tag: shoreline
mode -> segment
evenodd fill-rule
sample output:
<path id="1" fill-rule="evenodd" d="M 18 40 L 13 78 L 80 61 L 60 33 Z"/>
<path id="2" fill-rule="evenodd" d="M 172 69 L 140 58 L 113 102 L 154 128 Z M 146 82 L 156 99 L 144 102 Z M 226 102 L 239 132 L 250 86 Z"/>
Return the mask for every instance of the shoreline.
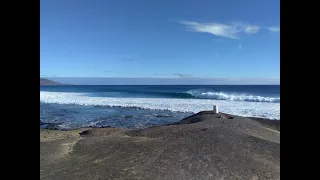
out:
<path id="1" fill-rule="evenodd" d="M 127 179 L 280 179 L 280 120 L 271 120 L 260 118 L 248 118 L 221 113 L 215 114 L 211 111 L 202 111 L 175 123 L 150 127 L 141 129 L 127 129 L 107 127 L 103 128 L 83 128 L 68 130 L 60 130 L 40 129 L 40 179 Z"/>
<path id="2" fill-rule="evenodd" d="M 172 123 L 157 125 L 150 126 L 146 127 L 138 128 L 124 128 L 109 126 L 103 126 L 97 127 L 91 126 L 75 128 L 67 129 L 63 129 L 56 127 L 60 124 L 52 123 L 48 123 L 42 122 L 40 119 L 40 125 L 47 125 L 47 127 L 40 127 L 40 129 L 53 130 L 66 131 L 70 131 L 87 128 L 94 128 L 92 129 L 99 128 L 110 128 L 127 129 L 125 130 L 132 129 L 130 130 L 137 129 L 142 129 L 160 126 L 177 125 L 182 123 L 180 122 L 184 120 L 200 113 L 210 112 L 212 112 L 208 110 L 206 111 L 201 111 L 185 118 L 179 121 Z M 281 131 L 280 130 L 280 119 L 271 119 L 259 117 L 249 117 L 234 115 L 220 112 L 219 114 L 228 117 L 234 117 L 247 118 L 258 122 L 268 126 L 272 126 L 277 127 L 277 130 Z"/>

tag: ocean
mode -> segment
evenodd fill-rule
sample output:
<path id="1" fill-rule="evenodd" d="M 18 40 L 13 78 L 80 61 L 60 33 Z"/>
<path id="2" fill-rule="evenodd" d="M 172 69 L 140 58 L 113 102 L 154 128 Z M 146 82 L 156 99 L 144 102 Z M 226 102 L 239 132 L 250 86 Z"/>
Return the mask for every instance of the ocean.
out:
<path id="1" fill-rule="evenodd" d="M 101 85 L 97 86 L 91 85 L 86 86 L 82 85 L 73 86 L 40 86 L 40 126 L 42 128 L 53 125 L 59 129 L 70 129 L 84 127 L 103 127 L 108 126 L 126 128 L 142 128 L 176 122 L 197 112 L 205 110 L 212 110 L 213 105 L 218 105 L 221 112 L 248 117 L 256 117 L 267 118 L 275 120 L 280 120 L 280 85 L 205 85 L 201 86 L 197 85 L 180 85 L 176 86 L 168 85 Z"/>

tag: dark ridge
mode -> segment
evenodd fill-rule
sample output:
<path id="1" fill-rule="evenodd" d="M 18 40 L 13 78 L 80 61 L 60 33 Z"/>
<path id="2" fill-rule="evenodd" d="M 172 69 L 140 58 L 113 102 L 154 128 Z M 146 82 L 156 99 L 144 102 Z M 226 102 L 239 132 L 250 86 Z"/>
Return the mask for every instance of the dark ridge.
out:
<path id="1" fill-rule="evenodd" d="M 79 135 L 83 136 L 89 134 L 89 130 L 87 130 L 80 132 Z"/>
<path id="2" fill-rule="evenodd" d="M 62 84 L 48 79 L 42 78 L 40 78 L 40 85 L 64 85 Z"/>
<path id="3" fill-rule="evenodd" d="M 209 114 L 214 114 L 213 111 L 202 111 L 198 113 L 197 113 L 186 118 L 180 121 L 173 123 L 167 125 L 174 125 L 189 124 L 197 123 L 205 120 L 206 119 L 202 118 L 202 115 Z"/>
<path id="4" fill-rule="evenodd" d="M 200 111 L 202 112 L 197 113 L 179 121 L 174 123 L 168 124 L 166 125 L 174 125 L 191 124 L 201 122 L 205 120 L 207 118 L 202 115 L 213 114 L 214 114 L 213 111 Z M 274 128 L 280 131 L 280 120 L 272 120 L 264 118 L 246 117 L 249 119 L 256 121 L 261 124 Z M 236 116 L 224 113 L 219 113 L 215 116 L 218 118 L 227 119 L 234 119 Z"/>
<path id="5" fill-rule="evenodd" d="M 58 124 L 54 123 L 48 123 L 42 122 L 40 119 L 40 128 L 46 129 L 57 130 L 59 129 Z"/>

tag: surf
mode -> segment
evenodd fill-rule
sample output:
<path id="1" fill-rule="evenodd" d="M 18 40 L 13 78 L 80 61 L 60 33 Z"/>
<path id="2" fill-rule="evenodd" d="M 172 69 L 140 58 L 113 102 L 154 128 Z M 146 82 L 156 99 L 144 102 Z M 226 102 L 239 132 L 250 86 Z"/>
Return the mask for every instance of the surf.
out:
<path id="1" fill-rule="evenodd" d="M 68 104 L 73 104 L 85 106 L 97 106 L 120 107 L 135 107 L 144 109 L 157 110 L 167 110 L 177 112 L 187 112 L 196 113 L 205 110 L 211 110 L 213 104 L 219 105 L 221 112 L 248 117 L 258 117 L 274 119 L 280 119 L 280 103 L 251 102 L 243 101 L 231 101 L 212 99 L 190 99 L 168 98 L 142 98 L 120 97 L 91 97 L 84 93 L 56 92 L 52 92 L 40 91 L 40 102 L 45 103 Z"/>

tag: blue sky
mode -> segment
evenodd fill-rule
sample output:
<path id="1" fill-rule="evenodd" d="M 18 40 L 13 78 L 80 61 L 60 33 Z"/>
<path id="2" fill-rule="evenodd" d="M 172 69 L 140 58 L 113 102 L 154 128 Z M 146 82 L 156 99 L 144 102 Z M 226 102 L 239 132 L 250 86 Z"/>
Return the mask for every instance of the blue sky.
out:
<path id="1" fill-rule="evenodd" d="M 279 81 L 280 75 L 280 0 L 244 0 L 240 1 L 236 0 L 186 0 L 156 1 L 142 0 L 41 0 L 40 5 L 40 77 L 93 77 L 168 78 L 203 78 L 248 79 L 249 83 L 253 78 Z"/>

